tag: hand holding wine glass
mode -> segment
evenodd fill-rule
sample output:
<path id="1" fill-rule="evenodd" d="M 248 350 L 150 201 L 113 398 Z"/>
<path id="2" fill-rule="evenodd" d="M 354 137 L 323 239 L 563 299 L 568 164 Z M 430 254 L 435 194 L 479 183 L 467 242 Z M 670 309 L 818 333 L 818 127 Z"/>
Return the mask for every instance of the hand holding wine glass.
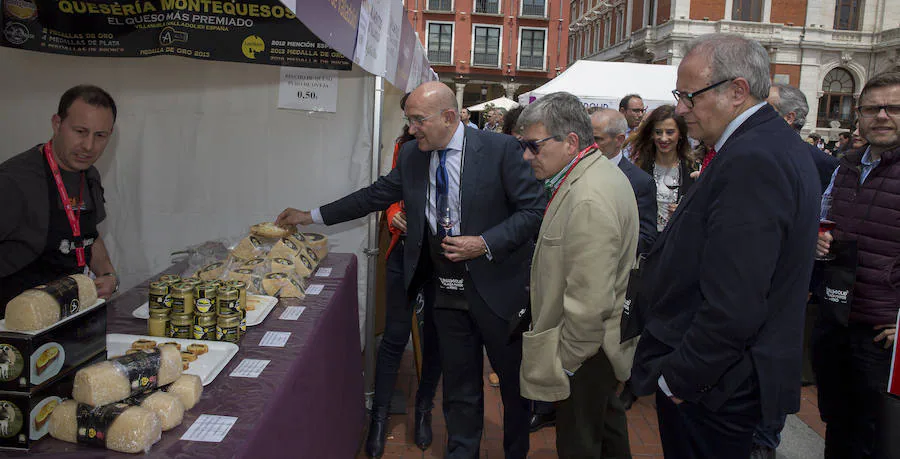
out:
<path id="1" fill-rule="evenodd" d="M 821 214 L 818 231 L 818 240 L 816 252 L 816 260 L 823 261 L 835 260 L 835 256 L 829 252 L 831 243 L 833 240 L 831 233 L 837 226 L 835 222 L 827 218 L 831 205 L 831 195 L 826 195 L 822 197 Z"/>

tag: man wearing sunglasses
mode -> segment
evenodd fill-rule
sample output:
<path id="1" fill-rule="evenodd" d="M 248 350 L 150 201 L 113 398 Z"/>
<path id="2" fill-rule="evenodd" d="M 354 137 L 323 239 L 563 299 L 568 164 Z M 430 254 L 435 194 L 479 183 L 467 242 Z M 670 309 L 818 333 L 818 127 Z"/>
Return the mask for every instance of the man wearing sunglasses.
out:
<path id="1" fill-rule="evenodd" d="M 813 363 L 818 389 L 818 404 L 823 420 L 827 423 L 825 458 L 889 457 L 888 451 L 880 451 L 875 437 L 886 427 L 877 423 L 891 368 L 891 348 L 895 339 L 898 308 L 896 289 L 898 278 L 897 260 L 900 256 L 900 227 L 897 216 L 900 211 L 900 73 L 887 73 L 872 78 L 861 91 L 857 108 L 860 135 L 869 142 L 866 147 L 848 151 L 833 176 L 822 205 L 828 219 L 836 223 L 835 230 L 819 234 L 818 254 L 823 255 L 833 249 L 838 258 L 828 264 L 844 264 L 838 245 L 855 244 L 855 276 L 847 315 L 840 323 L 821 314 L 812 335 Z"/>
<path id="2" fill-rule="evenodd" d="M 410 132 L 416 139 L 403 145 L 394 169 L 370 186 L 309 212 L 286 208 L 275 222 L 280 225 L 321 223 L 332 225 L 365 216 L 403 199 L 407 214 L 407 237 L 404 255 L 404 278 L 408 292 L 416 292 L 422 286 L 434 293 L 434 317 L 443 372 L 443 408 L 448 432 L 445 458 L 478 458 L 483 430 L 483 361 L 485 349 L 494 370 L 498 373 L 503 404 L 504 450 L 508 459 L 525 459 L 529 448 L 529 405 L 520 395 L 519 374 L 522 341 L 507 339 L 511 321 L 527 302 L 528 267 L 546 203 L 540 183 L 536 181 L 514 137 L 463 127 L 454 93 L 441 82 L 425 82 L 410 94 L 405 110 Z"/>
<path id="3" fill-rule="evenodd" d="M 779 423 L 783 415 L 799 410 L 804 314 L 818 223 L 819 179 L 811 157 L 795 153 L 804 150 L 803 142 L 766 101 L 770 85 L 768 52 L 758 43 L 733 34 L 707 34 L 689 42 L 677 72 L 676 112 L 685 118 L 690 136 L 711 147 L 703 172 L 658 238 L 643 265 L 639 306 L 646 324 L 637 347 L 631 381 L 636 395 L 655 394 L 662 446 L 667 457 L 748 458 L 752 453 L 754 428 Z"/>
<path id="4" fill-rule="evenodd" d="M 525 108 L 517 123 L 523 135 L 524 157 L 531 165 L 537 178 L 544 181 L 547 194 L 550 199 L 539 236 L 531 270 L 531 329 L 523 334 L 522 395 L 530 399 L 556 403 L 557 451 L 560 458 L 630 458 L 625 410 L 616 393 L 617 387 L 628 378 L 636 342 L 632 339 L 620 345 L 620 323 L 629 273 L 633 265 L 638 241 L 638 212 L 634 194 L 625 175 L 597 149 L 589 117 L 579 99 L 569 93 L 557 92 L 546 96 Z"/>

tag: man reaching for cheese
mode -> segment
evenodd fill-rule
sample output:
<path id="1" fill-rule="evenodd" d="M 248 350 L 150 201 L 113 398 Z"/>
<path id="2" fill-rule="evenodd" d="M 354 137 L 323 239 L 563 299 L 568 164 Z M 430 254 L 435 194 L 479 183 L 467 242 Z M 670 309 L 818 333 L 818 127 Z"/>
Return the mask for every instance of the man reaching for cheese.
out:
<path id="1" fill-rule="evenodd" d="M 104 195 L 99 172 L 93 165 L 103 153 L 111 136 L 116 116 L 115 102 L 107 92 L 97 86 L 81 85 L 67 90 L 60 99 L 58 110 L 51 118 L 53 137 L 49 142 L 38 145 L 0 164 L 0 208 L 4 214 L 0 221 L 0 317 L 5 316 L 6 302 L 25 290 L 61 277 L 90 270 L 96 277 L 95 282 L 99 297 L 108 299 L 118 288 L 118 278 L 96 226 L 106 218 Z"/>

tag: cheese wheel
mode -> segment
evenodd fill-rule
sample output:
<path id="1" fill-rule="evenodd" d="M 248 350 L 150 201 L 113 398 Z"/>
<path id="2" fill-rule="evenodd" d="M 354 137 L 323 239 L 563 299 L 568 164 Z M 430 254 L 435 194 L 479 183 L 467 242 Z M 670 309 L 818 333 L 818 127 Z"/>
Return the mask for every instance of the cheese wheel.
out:
<path id="1" fill-rule="evenodd" d="M 82 274 L 75 274 L 51 282 L 44 286 L 25 291 L 8 302 L 6 308 L 6 328 L 13 331 L 29 331 L 42 329 L 51 326 L 63 318 L 63 307 L 66 312 L 65 316 L 71 315 L 79 311 L 92 308 L 98 299 L 95 283 L 89 277 Z M 67 305 L 60 305 L 61 301 L 66 301 Z"/>
<path id="2" fill-rule="evenodd" d="M 162 391 L 156 391 L 151 394 L 142 400 L 139 406 L 147 409 L 156 414 L 160 421 L 162 431 L 167 431 L 181 424 L 183 420 L 185 409 L 184 405 L 179 397 Z"/>
<path id="3" fill-rule="evenodd" d="M 203 280 L 211 280 L 220 278 L 224 273 L 226 267 L 224 262 L 215 262 L 202 267 L 197 273 L 198 277 Z"/>
<path id="4" fill-rule="evenodd" d="M 169 393 L 175 395 L 182 403 L 186 410 L 192 409 L 199 401 L 203 391 L 203 386 L 200 377 L 196 375 L 184 374 L 174 382 L 162 389 Z"/>
<path id="5" fill-rule="evenodd" d="M 256 236 L 250 235 L 242 240 L 232 251 L 232 255 L 241 259 L 250 259 L 264 254 L 263 243 Z"/>
<path id="6" fill-rule="evenodd" d="M 267 258 L 271 259 L 278 258 L 285 258 L 290 259 L 299 253 L 303 246 L 298 246 L 290 237 L 280 238 L 268 253 Z"/>
<path id="7" fill-rule="evenodd" d="M 282 227 L 276 225 L 272 222 L 264 222 L 251 226 L 250 229 L 251 234 L 266 238 L 270 238 L 272 239 L 285 237 L 291 234 L 292 230 Z"/>
<path id="8" fill-rule="evenodd" d="M 161 422 L 156 414 L 143 407 L 128 407 L 112 421 L 105 434 L 105 447 L 110 450 L 127 453 L 136 453 L 148 451 L 150 447 L 161 439 Z M 78 403 L 73 400 L 65 400 L 54 409 L 49 421 L 49 434 L 56 439 L 76 444 L 79 429 L 77 417 Z"/>
<path id="9" fill-rule="evenodd" d="M 124 368 L 133 368 L 145 365 L 153 359 L 150 353 L 142 351 L 121 358 L 95 364 L 81 369 L 76 373 L 72 395 L 76 401 L 94 406 L 98 406 L 120 401 L 131 396 L 142 392 L 149 388 L 145 385 L 141 385 L 141 381 L 132 381 Z M 160 365 L 157 374 L 156 386 L 161 386 L 175 381 L 182 374 L 182 365 L 181 352 L 173 345 L 162 345 L 158 348 L 160 352 Z M 141 373 L 141 376 L 154 376 L 151 369 L 148 374 Z"/>

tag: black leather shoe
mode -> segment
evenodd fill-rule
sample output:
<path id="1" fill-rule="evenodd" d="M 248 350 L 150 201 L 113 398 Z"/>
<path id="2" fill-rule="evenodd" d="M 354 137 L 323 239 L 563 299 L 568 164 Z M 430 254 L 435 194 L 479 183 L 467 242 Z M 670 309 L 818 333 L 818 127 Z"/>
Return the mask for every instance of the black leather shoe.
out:
<path id="1" fill-rule="evenodd" d="M 414 421 L 414 441 L 417 446 L 424 451 L 429 448 L 433 440 L 433 435 L 431 423 L 432 419 L 431 411 L 416 409 Z"/>
<path id="2" fill-rule="evenodd" d="M 533 413 L 530 419 L 529 428 L 530 432 L 536 432 L 542 428 L 555 425 L 555 410 L 554 412 L 542 414 L 538 413 Z"/>
<path id="3" fill-rule="evenodd" d="M 365 446 L 366 453 L 369 458 L 379 458 L 384 454 L 384 450 L 387 432 L 388 409 L 386 407 L 374 409 L 371 415 L 371 419 Z"/>

